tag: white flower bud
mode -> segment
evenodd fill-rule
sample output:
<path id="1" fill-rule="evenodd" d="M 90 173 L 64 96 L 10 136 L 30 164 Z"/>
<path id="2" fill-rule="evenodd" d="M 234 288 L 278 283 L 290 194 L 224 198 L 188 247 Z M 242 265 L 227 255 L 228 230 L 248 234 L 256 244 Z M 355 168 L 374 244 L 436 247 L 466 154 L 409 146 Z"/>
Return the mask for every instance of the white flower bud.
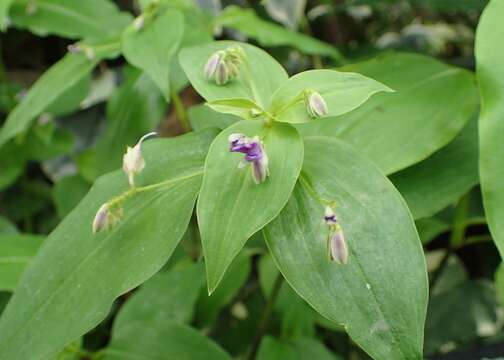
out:
<path id="1" fill-rule="evenodd" d="M 305 98 L 306 109 L 310 117 L 314 118 L 326 116 L 328 113 L 328 109 L 324 99 L 321 94 L 315 91 L 308 91 Z"/>
<path id="2" fill-rule="evenodd" d="M 128 181 L 131 187 L 135 187 L 134 179 L 135 175 L 141 172 L 145 166 L 145 162 L 142 156 L 141 149 L 142 142 L 147 138 L 156 134 L 154 131 L 143 136 L 139 141 L 134 147 L 127 147 L 127 150 L 123 157 L 123 169 L 124 173 L 128 176 Z"/>
<path id="3" fill-rule="evenodd" d="M 348 250 L 345 238 L 342 230 L 340 226 L 336 225 L 332 230 L 329 235 L 329 251 L 330 259 L 344 265 L 348 262 Z"/>

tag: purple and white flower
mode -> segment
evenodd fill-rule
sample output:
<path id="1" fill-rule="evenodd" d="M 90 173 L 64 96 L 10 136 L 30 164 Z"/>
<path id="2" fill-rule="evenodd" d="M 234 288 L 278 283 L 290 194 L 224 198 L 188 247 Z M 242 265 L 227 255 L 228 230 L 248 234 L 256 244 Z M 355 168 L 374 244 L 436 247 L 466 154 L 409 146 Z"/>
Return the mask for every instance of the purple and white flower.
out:
<path id="1" fill-rule="evenodd" d="M 343 231 L 339 223 L 334 211 L 331 207 L 327 206 L 325 210 L 324 219 L 325 223 L 329 226 L 329 232 L 327 242 L 328 253 L 330 260 L 334 261 L 340 264 L 346 264 L 348 261 L 348 250 L 346 242 Z"/>
<path id="2" fill-rule="evenodd" d="M 262 142 L 257 135 L 256 137 L 250 138 L 243 134 L 238 133 L 234 134 L 231 134 L 228 139 L 230 145 L 229 152 L 237 152 L 245 154 L 244 159 L 245 163 L 250 163 L 252 171 L 253 178 L 256 184 L 264 182 L 269 175 L 269 161 Z M 241 168 L 244 165 L 240 165 Z"/>
<path id="3" fill-rule="evenodd" d="M 207 61 L 204 68 L 204 75 L 206 79 L 210 81 L 213 80 L 218 85 L 224 85 L 239 75 L 239 68 L 245 57 L 245 54 L 242 48 L 237 46 L 233 46 L 225 49 L 214 52 Z"/>

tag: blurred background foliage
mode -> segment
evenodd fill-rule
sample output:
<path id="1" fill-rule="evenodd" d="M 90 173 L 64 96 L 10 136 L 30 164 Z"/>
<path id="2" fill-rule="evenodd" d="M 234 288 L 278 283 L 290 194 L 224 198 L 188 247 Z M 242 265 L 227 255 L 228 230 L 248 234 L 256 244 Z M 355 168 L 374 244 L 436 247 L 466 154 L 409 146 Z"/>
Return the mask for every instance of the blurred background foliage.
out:
<path id="1" fill-rule="evenodd" d="M 502 304 L 504 300 L 504 270 L 499 267 L 500 259 L 486 225 L 478 183 L 477 95 L 471 73 L 461 72 L 440 83 L 435 78 L 450 68 L 432 59 L 474 71 L 474 34 L 485 0 L 270 0 L 260 1 L 178 0 L 172 5 L 183 9 L 189 31 L 184 34 L 182 47 L 209 41 L 213 38 L 247 41 L 265 48 L 292 74 L 311 68 L 346 66 L 405 92 L 403 99 L 393 102 L 377 96 L 371 103 L 335 122 L 322 122 L 316 125 L 345 139 L 378 163 L 404 196 L 416 220 L 428 262 L 431 294 L 425 333 L 425 356 L 434 359 L 465 359 L 494 358 L 504 353 Z M 96 69 L 86 73 L 38 115 L 33 123 L 0 147 L 0 311 L 4 307 L 20 275 L 48 233 L 78 204 L 98 176 L 119 167 L 125 146 L 134 144 L 141 135 L 156 128 L 167 137 L 211 126 L 224 127 L 236 120 L 232 116 L 214 113 L 202 103 L 175 61 L 172 65 L 169 103 L 148 75 L 127 63 L 123 57 L 99 60 Z M 146 347 L 164 351 L 190 341 L 195 344 L 193 358 L 221 358 L 224 349 L 233 356 L 243 356 L 256 336 L 277 272 L 259 233 L 249 241 L 223 283 L 210 298 L 205 292 L 203 268 L 188 261 L 199 256 L 200 249 L 192 226 L 164 270 L 136 290 L 119 298 L 108 318 L 62 354 L 60 358 L 89 357 L 89 352 L 107 347 L 106 358 L 121 358 L 121 352 L 143 352 Z M 75 40 L 101 38 L 121 30 L 146 1 L 116 0 L 97 10 L 96 0 L 79 2 L 77 13 L 85 15 L 82 20 L 67 18 L 30 0 L 14 0 L 9 15 L 10 27 L 0 35 L 0 113 L 4 119 L 26 95 L 28 88 L 51 66 L 61 59 Z M 285 282 L 281 287 L 256 358 L 261 359 L 363 359 L 367 358 L 338 326 L 320 317 Z M 431 133 L 438 137 L 435 145 L 413 135 L 414 126 L 432 126 Z M 165 319 L 173 325 L 164 328 L 158 349 L 156 330 Z M 398 131 L 396 124 L 407 120 L 416 125 Z M 205 333 L 222 347 L 200 339 Z M 423 55 L 397 55 L 397 51 Z M 380 116 L 380 105 L 389 111 Z M 39 11 L 38 16 L 30 16 L 30 10 Z M 306 134 L 314 129 L 299 127 Z M 408 142 L 414 149 L 404 150 Z"/>

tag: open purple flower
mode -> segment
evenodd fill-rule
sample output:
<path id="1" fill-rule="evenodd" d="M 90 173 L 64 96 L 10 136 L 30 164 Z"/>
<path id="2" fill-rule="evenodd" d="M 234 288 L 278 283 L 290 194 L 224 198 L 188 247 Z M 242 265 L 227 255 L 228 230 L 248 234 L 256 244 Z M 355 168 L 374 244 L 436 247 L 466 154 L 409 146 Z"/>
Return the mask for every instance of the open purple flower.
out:
<path id="1" fill-rule="evenodd" d="M 268 162 L 268 158 L 261 140 L 256 136 L 252 138 L 249 138 L 243 134 L 231 134 L 228 138 L 230 146 L 230 152 L 237 152 L 245 154 L 244 161 L 251 164 L 252 173 L 254 181 L 258 184 L 264 182 L 269 174 Z"/>

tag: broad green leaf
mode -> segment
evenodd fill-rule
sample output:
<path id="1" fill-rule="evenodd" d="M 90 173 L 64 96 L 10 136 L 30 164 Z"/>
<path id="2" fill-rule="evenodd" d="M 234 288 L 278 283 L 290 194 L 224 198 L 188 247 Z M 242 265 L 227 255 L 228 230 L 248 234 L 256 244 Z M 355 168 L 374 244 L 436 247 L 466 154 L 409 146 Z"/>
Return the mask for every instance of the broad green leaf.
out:
<path id="1" fill-rule="evenodd" d="M 0 146 L 13 137 L 27 129 L 35 118 L 43 112 L 55 101 L 69 89 L 89 74 L 98 62 L 102 59 L 116 56 L 118 43 L 111 41 L 105 41 L 101 43 L 94 43 L 91 45 L 80 45 L 92 48 L 94 53 L 94 57 L 91 61 L 82 53 L 75 54 L 70 52 L 42 75 L 30 89 L 22 101 L 9 115 L 6 121 L 0 131 Z"/>
<path id="2" fill-rule="evenodd" d="M 492 0 L 485 10 L 479 24 L 476 39 L 477 74 L 481 98 L 481 109 L 479 123 L 480 156 L 479 161 L 480 180 L 486 216 L 492 235 L 501 254 L 504 254 L 504 188 L 503 184 L 504 172 L 504 145 L 503 141 L 504 127 L 504 69 L 502 65 L 502 55 L 504 51 L 501 35 L 504 30 L 504 24 L 502 20 L 504 15 L 504 2 Z"/>
<path id="3" fill-rule="evenodd" d="M 292 287 L 318 312 L 334 322 L 342 324 L 353 340 L 375 359 L 422 359 L 423 332 L 428 293 L 426 270 L 422 248 L 413 221 L 404 201 L 392 185 L 375 165 L 341 141 L 326 137 L 310 137 L 305 142 L 305 158 L 301 177 L 289 201 L 278 217 L 267 226 L 264 231 L 268 246 L 281 272 Z M 349 259 L 345 266 L 328 260 L 327 247 L 328 228 L 323 222 L 324 206 L 320 199 L 336 202 L 336 212 L 349 248 Z"/>
<path id="4" fill-rule="evenodd" d="M 281 65 L 273 58 L 262 50 L 249 44 L 231 41 L 219 41 L 182 49 L 179 55 L 179 60 L 182 67 L 192 85 L 203 98 L 208 101 L 233 98 L 245 98 L 253 101 L 263 108 L 268 105 L 275 90 L 288 78 L 287 74 Z M 225 49 L 231 46 L 238 46 L 242 48 L 246 55 L 245 61 L 240 67 L 240 75 L 225 85 L 220 86 L 211 81 L 205 79 L 204 74 L 204 68 L 207 61 L 214 52 Z"/>
<path id="5" fill-rule="evenodd" d="M 425 56 L 401 53 L 392 53 L 379 56 L 368 61 L 347 66 L 341 70 L 360 73 L 381 82 L 395 90 L 392 94 L 386 93 L 374 95 L 366 104 L 347 114 L 336 118 L 320 119 L 305 126 L 304 134 L 316 135 L 320 134 L 336 136 L 349 143 L 372 160 L 387 174 L 403 169 L 428 157 L 437 150 L 450 142 L 459 132 L 475 113 L 478 103 L 478 97 L 473 75 L 468 71 L 447 65 Z"/>
<path id="6" fill-rule="evenodd" d="M 16 226 L 16 225 L 11 222 L 6 218 L 2 216 L 0 216 L 0 235 L 13 235 L 18 233 L 19 232 Z"/>
<path id="7" fill-rule="evenodd" d="M 417 219 L 433 215 L 451 204 L 456 203 L 459 198 L 478 183 L 478 142 L 477 121 L 470 121 L 452 142 L 421 162 L 390 176 L 391 180 L 405 199 L 414 218 Z"/>
<path id="8" fill-rule="evenodd" d="M 251 270 L 250 254 L 244 249 L 234 260 L 230 266 L 219 287 L 209 296 L 207 291 L 203 291 L 198 302 L 196 318 L 197 318 L 197 324 L 201 324 L 204 326 L 212 326 L 218 315 L 222 307 L 227 306 L 246 282 Z"/>
<path id="9" fill-rule="evenodd" d="M 289 198 L 300 171 L 303 155 L 303 146 L 301 138 L 295 129 L 287 124 L 275 123 L 268 127 L 259 122 L 249 122 L 243 121 L 229 127 L 219 134 L 211 146 L 205 164 L 205 172 L 197 206 L 197 213 L 206 265 L 209 293 L 213 291 L 221 280 L 226 270 L 249 238 L 275 217 L 276 217 Z M 265 150 L 269 159 L 270 176 L 262 184 L 255 184 L 249 166 L 243 169 L 237 168 L 243 158 L 243 154 L 229 152 L 228 136 L 234 133 L 242 133 L 250 137 L 257 135 L 263 140 Z"/>
<path id="10" fill-rule="evenodd" d="M 141 318 L 137 321 L 124 328 L 124 330 L 104 352 L 104 360 L 132 360 L 136 359 L 155 360 L 231 360 L 231 357 L 217 344 L 196 330 L 186 325 L 180 324 L 173 322 L 154 322 Z"/>
<path id="11" fill-rule="evenodd" d="M 85 99 L 90 90 L 92 79 L 91 73 L 89 73 L 68 89 L 51 104 L 45 111 L 46 112 L 52 115 L 65 115 L 79 109 L 82 101 Z"/>
<path id="12" fill-rule="evenodd" d="M 11 7 L 14 0 L 0 0 L 0 30 L 3 31 L 7 28 L 8 22 L 8 16 L 10 8 Z"/>
<path id="13" fill-rule="evenodd" d="M 277 24 L 260 19 L 252 9 L 244 9 L 237 6 L 228 6 L 214 21 L 215 25 L 233 28 L 258 41 L 260 45 L 265 47 L 286 46 L 292 47 L 300 51 L 309 55 L 319 55 L 328 56 L 338 60 L 342 59 L 340 52 L 333 46 L 319 40 L 291 30 Z"/>
<path id="14" fill-rule="evenodd" d="M 148 75 L 136 69 L 127 67 L 124 72 L 125 81 L 112 96 L 107 103 L 106 113 L 107 117 L 107 127 L 104 133 L 96 145 L 96 165 L 99 175 L 122 166 L 122 156 L 127 146 L 133 146 L 145 134 L 154 130 L 163 119 L 166 109 L 166 103 L 158 88 Z"/>
<path id="15" fill-rule="evenodd" d="M 252 119 L 256 118 L 260 116 L 262 112 L 261 108 L 254 101 L 247 99 L 234 98 L 232 99 L 220 99 L 211 101 L 205 104 L 212 109 L 216 111 L 221 113 L 234 115 L 239 117 L 243 119 Z"/>
<path id="16" fill-rule="evenodd" d="M 327 360 L 334 360 L 341 359 L 341 357 L 331 353 L 323 344 L 315 339 L 307 338 L 303 338 L 292 341 L 284 341 L 276 339 L 270 336 L 266 336 L 262 341 L 257 356 L 257 360 L 275 360 L 279 359 L 286 360 L 304 360 L 308 359 Z"/>
<path id="17" fill-rule="evenodd" d="M 194 106 L 193 106 L 188 109 L 188 117 L 192 128 L 196 131 L 206 128 L 211 127 L 216 127 L 222 130 L 235 123 L 240 120 L 238 117 L 232 115 L 224 114 L 217 112 L 213 110 L 209 107 L 204 104 L 199 104 Z"/>
<path id="18" fill-rule="evenodd" d="M 214 134 L 211 130 L 201 133 L 193 133 L 173 139 L 150 140 L 143 145 L 143 152 L 146 164 L 144 171 L 137 177 L 138 186 L 163 182 L 165 186 L 138 194 L 125 203 L 124 216 L 114 229 L 93 235 L 91 225 L 97 210 L 105 202 L 128 188 L 126 177 L 120 170 L 100 178 L 80 204 L 49 236 L 21 280 L 14 295 L 0 320 L 0 353 L 4 359 L 46 358 L 56 353 L 100 322 L 107 314 L 114 300 L 120 295 L 134 288 L 157 272 L 167 260 L 185 232 L 201 182 L 205 153 Z"/>
<path id="19" fill-rule="evenodd" d="M 168 10 L 152 19 L 147 20 L 142 29 L 136 29 L 133 24 L 128 27 L 123 34 L 122 39 L 123 52 L 124 56 L 129 63 L 143 70 L 148 74 L 161 90 L 167 101 L 169 101 L 170 95 L 170 63 L 178 48 L 182 39 L 184 32 L 184 18 L 179 11 Z"/>
<path id="20" fill-rule="evenodd" d="M 42 243 L 44 238 L 42 236 L 19 234 L 14 234 L 10 235 L 0 235 L 0 291 L 7 290 L 13 291 L 16 286 L 20 277 Z"/>
<path id="21" fill-rule="evenodd" d="M 270 108 L 269 110 L 278 121 L 294 123 L 302 123 L 315 121 L 309 115 L 306 108 L 304 92 L 308 90 L 316 91 L 321 94 L 327 106 L 328 110 L 327 116 L 335 116 L 344 114 L 349 112 L 360 106 L 374 94 L 381 92 L 394 92 L 390 88 L 374 80 L 359 74 L 346 72 L 341 72 L 334 70 L 313 70 L 303 72 L 292 77 L 279 87 L 273 96 Z"/>
<path id="22" fill-rule="evenodd" d="M 112 339 L 110 345 L 113 349 L 116 339 L 120 339 L 124 333 L 128 333 L 128 328 L 135 323 L 139 323 L 147 322 L 149 326 L 162 328 L 163 323 L 173 322 L 178 323 L 188 323 L 192 320 L 193 309 L 199 293 L 204 283 L 204 268 L 203 264 L 190 264 L 180 269 L 175 268 L 169 271 L 158 273 L 141 287 L 126 303 L 119 312 L 114 322 Z"/>
<path id="23" fill-rule="evenodd" d="M 53 188 L 53 197 L 57 213 L 60 219 L 62 219 L 70 213 L 79 203 L 89 190 L 90 184 L 80 176 L 75 175 L 73 176 L 67 176 L 56 182 Z"/>
<path id="24" fill-rule="evenodd" d="M 425 350 L 427 354 L 432 354 L 440 351 L 445 345 L 452 344 L 456 346 L 466 344 L 480 337 L 495 335 L 500 329 L 497 313 L 499 309 L 493 284 L 484 280 L 468 281 L 452 289 L 432 297 L 427 316 L 425 336 Z M 456 322 L 452 321 L 454 314 L 457 314 Z"/>
<path id="25" fill-rule="evenodd" d="M 131 20 L 132 16 L 127 13 L 119 11 L 114 2 L 107 0 L 88 0 L 84 1 L 66 0 L 15 0 L 11 8 L 9 15 L 14 26 L 20 28 L 27 29 L 36 34 L 41 36 L 52 35 L 75 39 L 98 39 L 110 36 L 119 35 Z"/>

